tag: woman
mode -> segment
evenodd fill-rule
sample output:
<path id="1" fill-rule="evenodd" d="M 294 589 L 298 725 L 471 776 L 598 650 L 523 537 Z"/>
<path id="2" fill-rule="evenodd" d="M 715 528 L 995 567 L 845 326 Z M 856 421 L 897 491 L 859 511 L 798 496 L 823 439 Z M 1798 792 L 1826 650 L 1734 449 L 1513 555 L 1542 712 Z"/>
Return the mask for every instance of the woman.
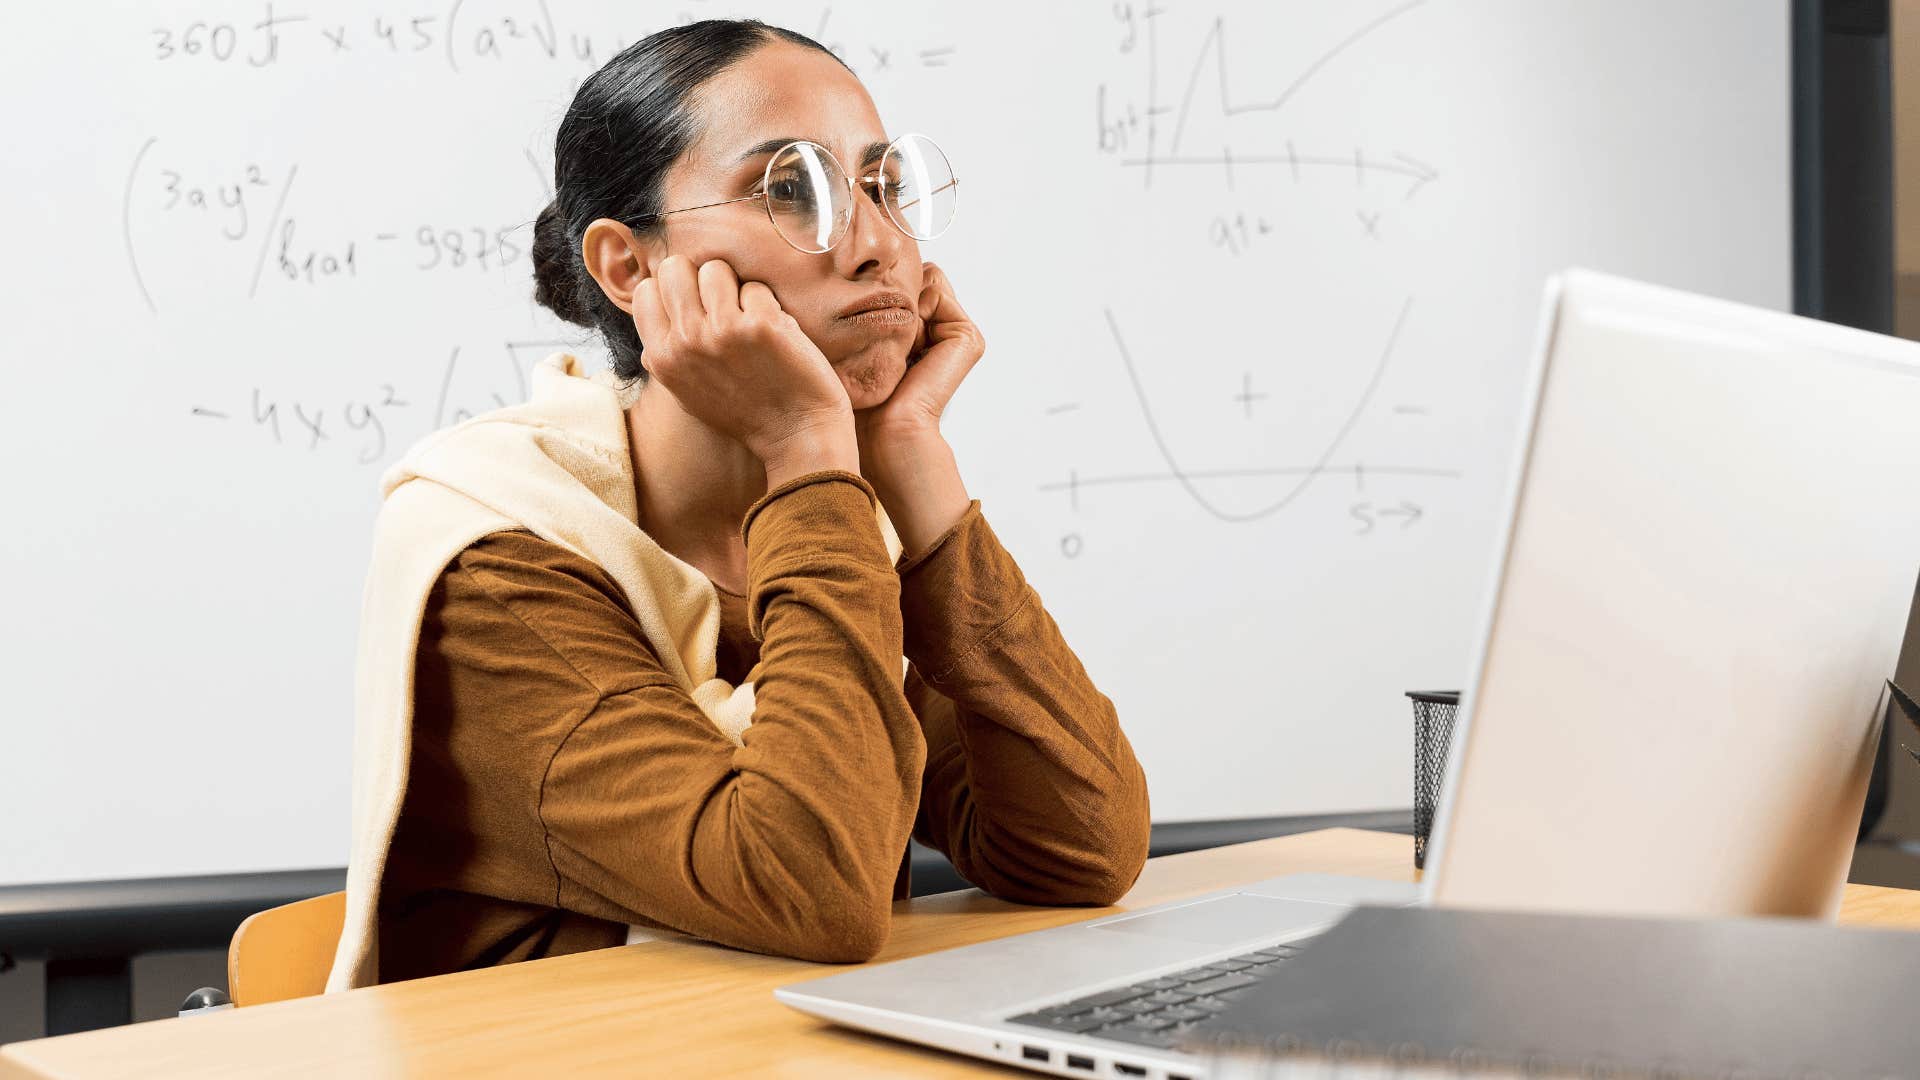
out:
<path id="1" fill-rule="evenodd" d="M 1146 857 L 1149 815 L 1144 775 L 1116 718 L 966 491 L 938 421 L 985 345 L 944 274 L 920 260 L 916 236 L 940 229 L 952 200 L 938 148 L 924 138 L 889 143 L 872 101 L 849 69 L 812 39 L 754 21 L 712 20 L 663 30 L 625 50 L 581 85 L 557 133 L 555 199 L 536 224 L 536 298 L 563 318 L 603 333 L 614 369 L 590 382 L 566 353 L 547 359 L 532 401 L 430 436 L 390 473 L 363 624 L 354 855 L 336 988 L 591 949 L 675 931 L 745 949 L 823 961 L 867 961 L 886 943 L 892 902 L 909 896 L 908 838 L 943 851 L 967 880 L 1008 901 L 1109 905 L 1134 883 Z M 418 623 L 385 611 L 397 561 L 431 568 Z M 396 505 L 428 490 L 463 507 L 460 527 Z M 479 535 L 444 562 L 418 554 L 460 531 Z M 411 682 L 411 714 L 376 702 Z M 389 653 L 411 654 L 411 673 L 379 667 Z M 608 416 L 618 431 L 596 444 L 593 425 Z M 624 442 L 616 467 L 595 447 Z"/>

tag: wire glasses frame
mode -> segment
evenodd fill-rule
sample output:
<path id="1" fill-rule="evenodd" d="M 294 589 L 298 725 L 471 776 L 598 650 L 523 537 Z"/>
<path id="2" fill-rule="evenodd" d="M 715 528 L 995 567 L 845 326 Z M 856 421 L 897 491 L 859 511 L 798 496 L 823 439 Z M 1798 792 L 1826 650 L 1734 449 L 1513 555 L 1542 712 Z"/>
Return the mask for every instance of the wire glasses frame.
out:
<path id="1" fill-rule="evenodd" d="M 817 153 L 833 169 L 834 177 L 823 177 L 809 169 L 816 183 L 832 188 L 835 180 L 846 189 L 850 200 L 855 197 L 855 186 L 864 185 L 881 192 L 889 180 L 887 166 L 894 157 L 907 158 L 901 147 L 911 139 L 929 147 L 946 177 L 945 181 L 897 206 L 884 198 L 879 203 L 889 223 L 906 236 L 921 241 L 935 239 L 949 227 L 957 207 L 958 181 L 939 145 L 924 135 L 908 133 L 891 140 L 880 160 L 880 172 L 856 178 L 848 174 L 835 156 L 825 147 L 808 139 L 787 143 L 768 158 L 760 188 L 749 195 L 637 217 L 626 222 L 632 228 L 643 227 L 669 215 L 748 201 L 760 201 L 772 227 L 789 245 L 803 252 L 817 254 L 832 250 L 845 237 L 851 224 L 852 204 L 848 201 L 844 214 L 835 210 L 830 234 L 823 247 L 808 247 L 794 240 L 776 217 L 770 195 L 775 167 L 781 165 L 789 153 L 797 151 L 803 156 Z M 901 213 L 950 190 L 952 194 L 943 220 L 929 232 L 918 232 L 901 220 Z"/>

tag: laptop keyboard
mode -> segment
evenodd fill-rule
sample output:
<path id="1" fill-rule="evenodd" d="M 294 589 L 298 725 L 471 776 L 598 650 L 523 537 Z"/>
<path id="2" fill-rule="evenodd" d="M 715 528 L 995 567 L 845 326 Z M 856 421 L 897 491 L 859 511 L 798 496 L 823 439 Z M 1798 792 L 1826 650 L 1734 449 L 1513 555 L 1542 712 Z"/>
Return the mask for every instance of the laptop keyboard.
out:
<path id="1" fill-rule="evenodd" d="M 1176 1047 L 1193 1030 L 1205 1027 L 1212 1018 L 1304 946 L 1304 941 L 1268 947 L 1117 988 L 1085 996 L 1039 1010 L 1007 1018 L 1008 1022 L 1060 1033 L 1084 1034 L 1163 1049 Z"/>

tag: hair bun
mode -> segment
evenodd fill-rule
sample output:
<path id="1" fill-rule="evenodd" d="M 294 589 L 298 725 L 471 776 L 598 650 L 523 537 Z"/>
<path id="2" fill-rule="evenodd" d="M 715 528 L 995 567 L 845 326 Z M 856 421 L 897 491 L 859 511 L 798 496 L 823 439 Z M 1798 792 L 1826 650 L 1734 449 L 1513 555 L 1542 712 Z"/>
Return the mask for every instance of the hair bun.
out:
<path id="1" fill-rule="evenodd" d="M 531 254 L 535 301 L 567 322 L 586 327 L 594 326 L 592 315 L 581 301 L 580 278 L 577 255 L 556 202 L 550 202 L 537 216 L 534 226 Z"/>

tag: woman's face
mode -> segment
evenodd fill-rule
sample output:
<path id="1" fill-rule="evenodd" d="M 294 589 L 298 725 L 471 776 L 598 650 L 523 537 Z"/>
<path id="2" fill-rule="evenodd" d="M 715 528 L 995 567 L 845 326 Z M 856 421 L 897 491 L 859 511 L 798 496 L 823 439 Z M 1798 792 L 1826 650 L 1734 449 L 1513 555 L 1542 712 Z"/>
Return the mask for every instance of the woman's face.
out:
<path id="1" fill-rule="evenodd" d="M 867 187 L 861 185 L 849 229 L 832 251 L 808 254 L 789 245 L 773 227 L 760 200 L 752 200 L 666 217 L 659 233 L 638 239 L 645 245 L 648 274 L 669 254 L 686 255 L 696 267 L 710 258 L 725 259 L 742 281 L 763 281 L 836 370 L 856 410 L 885 402 L 900 380 L 920 326 L 919 318 L 902 321 L 854 320 L 844 315 L 879 290 L 896 291 L 916 304 L 924 275 L 917 243 L 888 221 Z M 771 151 L 749 154 L 755 146 L 804 139 L 824 145 L 850 174 L 856 174 L 869 147 L 889 141 L 874 104 L 858 79 L 830 55 L 782 41 L 762 47 L 703 86 L 691 105 L 702 119 L 703 132 L 668 172 L 663 187 L 663 209 L 698 206 L 748 194 L 759 186 Z"/>

